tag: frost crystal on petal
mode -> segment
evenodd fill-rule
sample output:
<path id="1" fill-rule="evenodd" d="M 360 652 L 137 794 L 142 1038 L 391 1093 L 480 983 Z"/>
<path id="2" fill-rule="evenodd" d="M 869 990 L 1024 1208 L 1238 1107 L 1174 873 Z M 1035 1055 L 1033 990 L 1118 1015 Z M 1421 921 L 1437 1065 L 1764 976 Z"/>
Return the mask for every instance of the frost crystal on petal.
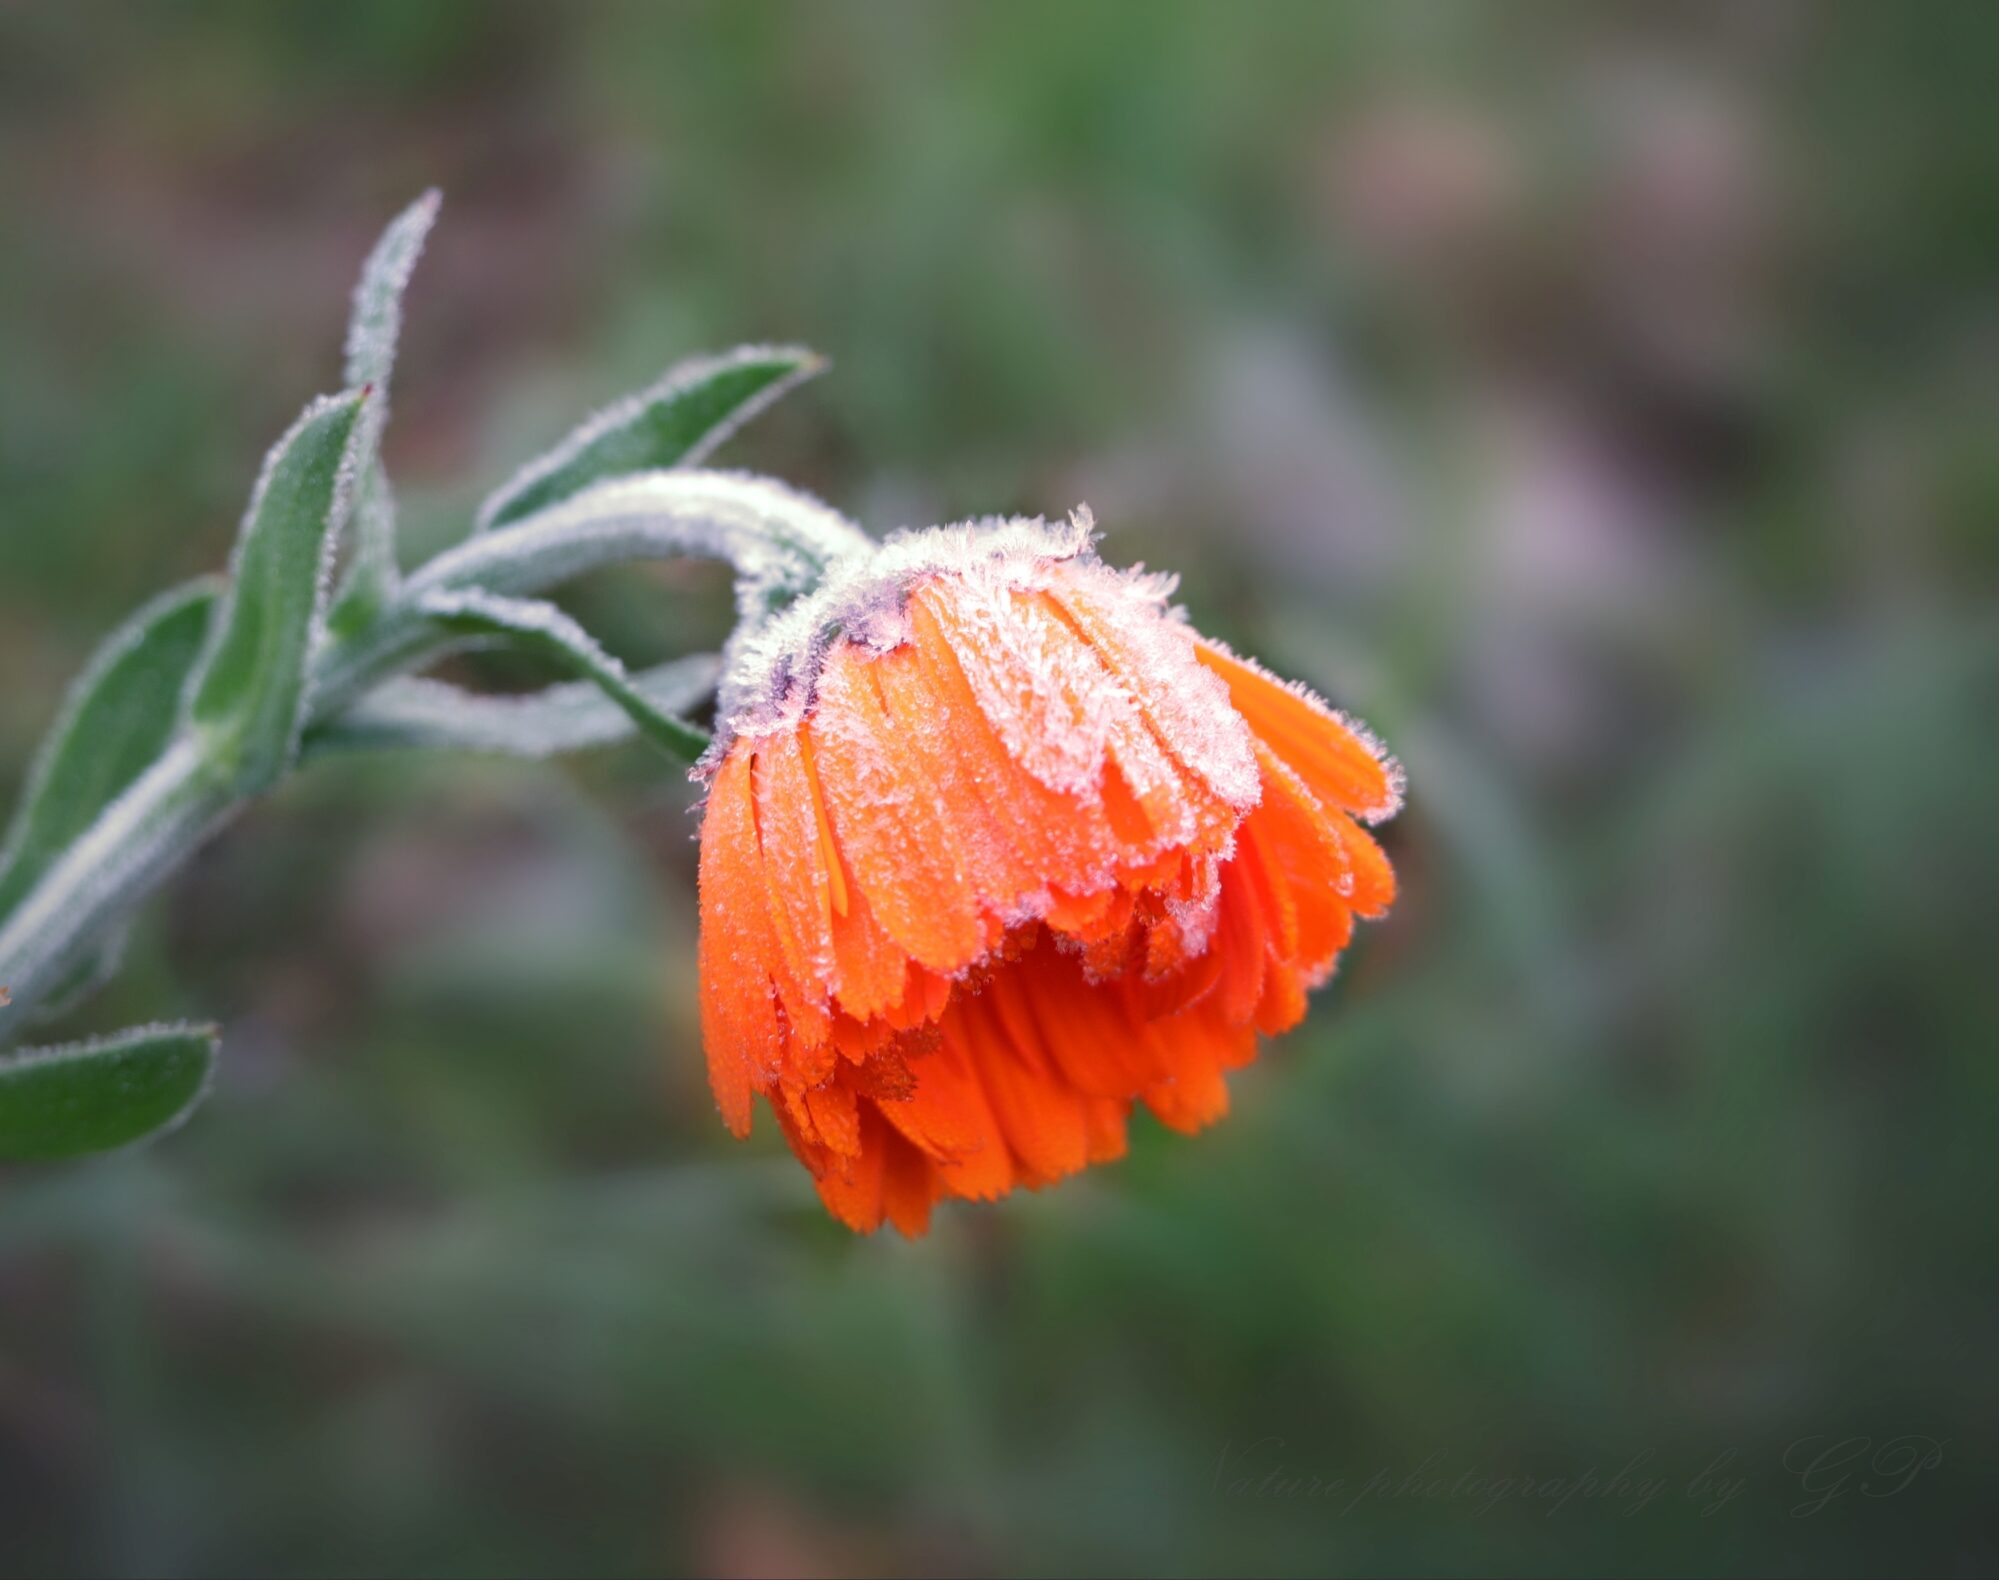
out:
<path id="1" fill-rule="evenodd" d="M 795 721 L 811 708 L 825 656 L 842 639 L 885 653 L 908 639 L 907 596 L 928 577 L 951 574 L 991 603 L 996 638 L 1014 644 L 1032 672 L 1047 676 L 1040 705 L 1053 723 L 1063 706 L 1072 708 L 1068 728 L 1037 739 L 1034 748 L 1051 785 L 1080 784 L 1085 764 L 1099 765 L 1110 728 L 1107 712 L 1122 691 L 1103 674 L 1065 673 L 1049 635 L 1050 617 L 1039 612 L 1023 621 L 1017 602 L 1000 620 L 998 603 L 1016 592 L 1054 589 L 1062 566 L 1093 571 L 1130 604 L 1133 622 L 1164 626 L 1170 579 L 1122 574 L 1103 566 L 1093 551 L 1094 522 L 1086 507 L 1058 524 L 1037 519 L 991 520 L 897 533 L 869 554 L 846 557 L 816 590 L 735 643 L 720 693 L 716 741 L 703 770 L 711 774 L 736 734 L 760 735 Z M 1190 656 L 1174 654 L 1187 638 L 1170 629 L 1156 635 L 1154 649 L 1193 690 L 1199 712 L 1210 689 L 1197 674 Z M 1010 711 L 1031 707 L 1031 698 L 1020 697 Z M 1058 704 L 1056 698 L 1072 690 L 1078 701 Z"/>
<path id="2" fill-rule="evenodd" d="M 1065 579 L 1063 601 L 1094 643 L 1112 655 L 1127 672 L 1148 678 L 1140 701 L 1165 746 L 1182 765 L 1205 781 L 1221 798 L 1241 811 L 1256 805 L 1260 796 L 1260 779 L 1247 728 L 1230 701 L 1226 685 L 1197 661 L 1189 627 L 1167 603 L 1173 585 L 1170 579 L 1121 574 L 1097 562 L 1074 567 Z"/>

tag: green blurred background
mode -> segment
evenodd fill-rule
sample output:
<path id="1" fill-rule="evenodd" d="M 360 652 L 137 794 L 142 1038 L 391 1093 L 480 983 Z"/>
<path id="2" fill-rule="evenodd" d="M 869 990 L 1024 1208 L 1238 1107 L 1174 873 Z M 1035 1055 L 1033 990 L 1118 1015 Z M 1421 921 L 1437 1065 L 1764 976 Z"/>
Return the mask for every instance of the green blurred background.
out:
<path id="1" fill-rule="evenodd" d="M 188 1128 L 138 1156 L 0 1178 L 0 1571 L 147 1574 L 1991 1573 L 1998 1420 L 1994 891 L 1998 886 L 1999 126 L 1992 8 L 1967 5 L 449 5 L 388 0 L 333 6 L 0 5 L 0 784 L 10 786 L 93 640 L 152 591 L 222 562 L 261 449 L 335 372 L 347 286 L 378 226 L 432 182 L 448 203 L 414 290 L 390 446 L 413 556 L 454 540 L 483 489 L 585 411 L 695 349 L 795 337 L 836 364 L 728 452 L 822 493 L 874 527 L 1094 505 L 1113 560 L 1177 567 L 1195 619 L 1371 719 L 1408 762 L 1411 805 L 1389 834 L 1406 890 L 1297 1032 L 1236 1081 L 1237 1113 L 1194 1143 L 1139 1122 L 1129 1162 L 999 1209 L 947 1210 L 927 1242 L 857 1241 L 825 1220 L 766 1120 L 750 1147 L 727 1141 L 705 1092 L 694 1016 L 691 792 L 637 747 L 549 768 L 419 759 L 316 770 L 229 832 L 150 911 L 124 977 L 73 1029 L 194 1012 L 226 1023 L 221 1086 Z M 569 601 L 633 661 L 714 644 L 726 614 L 717 572 L 669 567 L 591 580 Z"/>

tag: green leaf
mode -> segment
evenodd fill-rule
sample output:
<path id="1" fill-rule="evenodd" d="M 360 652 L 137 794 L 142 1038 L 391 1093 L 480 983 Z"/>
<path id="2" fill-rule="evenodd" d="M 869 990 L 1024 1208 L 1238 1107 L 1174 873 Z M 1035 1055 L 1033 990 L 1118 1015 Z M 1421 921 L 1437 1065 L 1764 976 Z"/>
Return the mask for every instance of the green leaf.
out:
<path id="1" fill-rule="evenodd" d="M 484 502 L 477 516 L 476 531 L 486 532 L 550 507 L 605 479 L 634 472 L 698 465 L 737 429 L 827 364 L 813 352 L 797 347 L 745 347 L 721 356 L 695 359 L 677 365 L 653 385 L 589 419 L 558 446 L 526 466 Z"/>
<path id="2" fill-rule="evenodd" d="M 219 1038 L 213 1026 L 160 1025 L 132 1029 L 96 1041 L 22 1051 L 0 1060 L 0 1161 L 47 1161 L 109 1150 L 159 1133 L 182 1120 L 203 1096 L 214 1066 Z"/>
<path id="3" fill-rule="evenodd" d="M 439 210 L 440 194 L 429 190 L 390 224 L 365 263 L 355 291 L 346 345 L 345 382 L 349 388 L 370 390 L 371 398 L 363 415 L 354 511 L 354 552 L 328 622 L 335 632 L 353 631 L 367 624 L 394 590 L 399 574 L 396 555 L 394 498 L 378 453 L 388 418 L 388 396 L 402 324 L 402 299 Z"/>
<path id="4" fill-rule="evenodd" d="M 366 392 L 354 392 L 313 402 L 269 455 L 238 541 L 231 582 L 192 695 L 191 720 L 208 738 L 207 751 L 244 795 L 261 791 L 280 777 L 295 753 L 307 706 L 307 664 L 323 624 L 329 558 L 351 490 L 356 434 Z"/>
<path id="5" fill-rule="evenodd" d="M 539 759 L 622 742 L 634 735 L 637 726 L 625 708 L 609 699 L 594 681 L 563 683 L 520 697 L 479 695 L 433 679 L 400 679 L 386 683 L 329 724 L 315 728 L 306 739 L 308 756 L 330 751 L 408 748 L 458 751 Z M 713 692 L 721 666 L 717 655 L 698 655 L 631 675 L 631 685 L 656 711 L 679 715 L 703 702 Z"/>
<path id="6" fill-rule="evenodd" d="M 694 762 L 710 743 L 706 733 L 661 710 L 635 685 L 623 666 L 563 611 L 546 602 L 502 597 L 477 589 L 438 590 L 424 595 L 418 606 L 423 614 L 455 632 L 501 638 L 507 644 L 544 654 L 588 679 L 629 716 L 642 735 L 683 762 Z"/>
<path id="7" fill-rule="evenodd" d="M 345 383 L 351 388 L 373 387 L 384 393 L 391 378 L 402 325 L 402 299 L 441 205 L 441 193 L 431 188 L 388 225 L 366 262 L 355 290 L 346 344 Z"/>
<path id="8" fill-rule="evenodd" d="M 29 775 L 16 818 L 0 854 L 0 916 L 6 915 L 31 889 L 52 864 L 163 751 L 178 725 L 181 700 L 191 671 L 203 649 L 220 583 L 208 580 L 176 589 L 149 604 L 106 640 L 78 680 Z"/>
<path id="9" fill-rule="evenodd" d="M 396 549 L 396 511 L 392 487 L 378 458 L 357 476 L 352 516 L 354 553 L 327 618 L 327 629 L 335 636 L 349 635 L 367 627 L 393 596 L 400 578 Z"/>
<path id="10" fill-rule="evenodd" d="M 65 973 L 50 990 L 41 1004 L 29 1010 L 29 1023 L 54 1020 L 74 1012 L 111 981 L 123 964 L 130 941 L 132 926 L 128 923 L 114 929 L 89 947 L 73 953 Z"/>

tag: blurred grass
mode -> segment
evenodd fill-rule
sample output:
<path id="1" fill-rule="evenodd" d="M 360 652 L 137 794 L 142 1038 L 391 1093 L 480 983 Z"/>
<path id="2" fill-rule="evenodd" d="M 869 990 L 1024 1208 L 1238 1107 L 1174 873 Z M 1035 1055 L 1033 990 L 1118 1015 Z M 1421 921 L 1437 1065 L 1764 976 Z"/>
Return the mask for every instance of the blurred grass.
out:
<path id="1" fill-rule="evenodd" d="M 97 633 L 164 583 L 220 562 L 262 446 L 332 373 L 346 286 L 376 225 L 432 181 L 448 206 L 415 291 L 391 447 L 413 553 L 445 544 L 518 455 L 683 352 L 761 337 L 810 340 L 837 365 L 728 453 L 822 492 L 877 527 L 1092 502 L 1114 558 L 1179 567 L 1194 616 L 1370 718 L 1409 762 L 1412 806 L 1390 833 L 1407 891 L 1298 1033 L 1237 1082 L 1237 1114 L 1196 1144 L 1136 1125 L 1132 1159 L 1043 1197 L 947 1215 L 930 1241 L 856 1243 L 824 1220 L 771 1133 L 740 1149 L 712 1121 L 693 1023 L 691 797 L 642 752 L 540 770 L 464 762 L 329 766 L 235 829 L 174 888 L 88 1027 L 193 1010 L 225 1019 L 225 1082 L 194 1126 L 139 1157 L 0 1181 L 0 1568 L 9 1573 L 1886 1573 L 1983 1571 L 1995 1441 L 1990 898 L 1999 883 L 1994 416 L 1992 22 L 1968 7 L 471 6 L 373 3 L 334 7 L 13 5 L 0 23 L 0 783 L 10 783 Z M 715 642 L 724 615 L 712 572 L 593 580 L 571 601 L 634 660 Z M 1609 1478 L 1638 1455 L 1659 1500 L 1242 1492 L 1241 1476 Z M 1806 1518 L 1791 1443 L 1919 1434 L 1943 1461 L 1894 1497 L 1845 1490 Z M 1688 1484 L 1727 1453 L 1743 1493 L 1708 1515 Z"/>

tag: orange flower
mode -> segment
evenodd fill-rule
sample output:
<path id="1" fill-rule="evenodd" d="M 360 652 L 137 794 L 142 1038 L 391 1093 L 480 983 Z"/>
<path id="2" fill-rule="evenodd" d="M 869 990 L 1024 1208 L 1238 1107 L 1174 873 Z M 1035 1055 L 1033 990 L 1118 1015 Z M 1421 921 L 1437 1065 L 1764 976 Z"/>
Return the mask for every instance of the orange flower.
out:
<path id="1" fill-rule="evenodd" d="M 702 1024 L 713 1088 L 729 1128 L 748 1134 L 754 1095 L 764 1094 L 831 1213 L 856 1229 L 923 1233 L 938 1197 L 995 1198 L 1121 1156 L 1133 1103 L 1189 1133 L 1226 1113 L 1224 1073 L 1254 1058 L 1257 1038 L 1294 1027 L 1350 936 L 1353 916 L 1379 917 L 1395 894 L 1391 867 L 1362 826 L 1399 807 L 1401 772 L 1361 727 L 1191 630 L 1167 604 L 1170 583 L 1111 571 L 1092 554 L 1087 516 L 1063 528 L 944 529 L 903 538 L 775 624 L 733 663 L 700 838 Z"/>

